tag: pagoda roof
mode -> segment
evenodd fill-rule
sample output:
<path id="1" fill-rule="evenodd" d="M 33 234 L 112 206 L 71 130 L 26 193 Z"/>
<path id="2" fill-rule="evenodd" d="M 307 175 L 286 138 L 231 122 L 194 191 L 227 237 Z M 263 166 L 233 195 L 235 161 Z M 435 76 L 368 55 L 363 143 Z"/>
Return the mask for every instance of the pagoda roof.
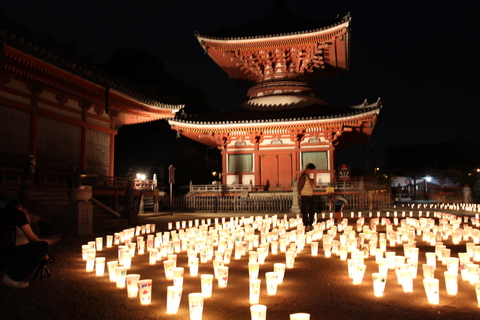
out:
<path id="1" fill-rule="evenodd" d="M 187 124 L 191 126 L 201 126 L 203 127 L 211 125 L 215 126 L 244 125 L 272 124 L 286 121 L 301 122 L 321 121 L 328 122 L 346 121 L 349 119 L 372 113 L 378 114 L 382 106 L 380 99 L 373 103 L 368 105 L 367 101 L 359 105 L 347 107 L 343 107 L 327 105 L 321 100 L 309 97 L 302 103 L 293 103 L 292 106 L 276 106 L 270 105 L 262 107 L 259 105 L 255 105 L 255 99 L 246 102 L 240 107 L 232 110 L 220 112 L 201 114 L 188 114 L 182 111 L 178 112 L 173 120 L 169 120 L 170 124 Z M 308 103 L 309 101 L 314 103 Z"/>
<path id="2" fill-rule="evenodd" d="M 300 35 L 319 31 L 331 28 L 346 22 L 350 20 L 350 13 L 342 18 L 337 18 L 329 20 L 318 20 L 302 17 L 291 13 L 286 9 L 277 9 L 270 15 L 254 22 L 243 26 L 227 30 L 203 32 L 197 31 L 195 36 L 204 38 L 222 40 L 237 40 L 254 39 L 293 35 Z"/>
<path id="3" fill-rule="evenodd" d="M 183 107 L 182 98 L 178 96 L 168 96 L 162 95 L 146 87 L 135 84 L 108 72 L 97 65 L 82 58 L 64 48 L 60 45 L 36 33 L 31 31 L 0 13 L 0 38 L 4 46 L 10 47 L 26 55 L 30 56 L 99 87 L 107 88 L 111 91 L 115 91 L 125 99 L 135 101 L 137 105 L 126 103 L 110 108 L 120 113 L 115 120 L 117 125 L 132 124 L 140 123 L 162 119 Z"/>

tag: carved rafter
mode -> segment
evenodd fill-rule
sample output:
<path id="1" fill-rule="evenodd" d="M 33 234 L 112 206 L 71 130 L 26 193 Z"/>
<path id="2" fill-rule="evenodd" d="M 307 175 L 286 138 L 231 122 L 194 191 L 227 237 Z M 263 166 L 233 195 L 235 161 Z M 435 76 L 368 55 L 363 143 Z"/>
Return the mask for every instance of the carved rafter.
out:
<path id="1" fill-rule="evenodd" d="M 305 138 L 305 129 L 292 129 L 290 132 L 290 140 L 293 142 L 302 142 Z"/>
<path id="2" fill-rule="evenodd" d="M 105 111 L 104 107 L 97 104 L 95 104 L 94 109 L 94 110 L 98 116 L 102 116 L 103 115 Z"/>
<path id="3" fill-rule="evenodd" d="M 55 96 L 55 97 L 61 106 L 62 105 L 63 105 L 67 103 L 68 101 L 67 97 L 63 94 L 60 93 Z"/>
<path id="4" fill-rule="evenodd" d="M 217 145 L 221 145 L 224 147 L 231 143 L 231 135 L 227 132 L 216 132 L 211 134 L 211 138 Z M 218 143 L 220 139 L 221 143 Z"/>
<path id="5" fill-rule="evenodd" d="M 93 104 L 89 101 L 80 101 L 79 104 L 82 110 L 87 111 L 91 109 L 92 105 Z"/>
<path id="6" fill-rule="evenodd" d="M 250 131 L 248 135 L 245 138 L 247 139 L 253 144 L 257 145 L 263 142 L 264 138 L 263 132 L 261 131 Z"/>
<path id="7" fill-rule="evenodd" d="M 274 78 L 295 79 L 300 77 L 304 74 L 312 73 L 314 69 L 325 68 L 325 63 L 329 60 L 323 43 L 318 42 L 308 45 L 258 50 L 247 50 L 249 51 L 238 50 L 229 52 L 233 55 L 232 60 L 240 67 L 250 80 L 254 80 L 260 82 Z"/>
<path id="8" fill-rule="evenodd" d="M 340 126 L 336 126 L 334 127 L 329 127 L 325 128 L 324 133 L 325 139 L 332 143 L 333 143 L 338 140 L 338 139 L 341 135 L 343 131 L 342 127 Z"/>
<path id="9" fill-rule="evenodd" d="M 29 83 L 28 82 L 27 87 L 32 93 L 32 95 L 38 95 L 42 93 L 43 92 L 43 88 L 41 84 L 37 82 L 33 82 L 35 83 Z"/>

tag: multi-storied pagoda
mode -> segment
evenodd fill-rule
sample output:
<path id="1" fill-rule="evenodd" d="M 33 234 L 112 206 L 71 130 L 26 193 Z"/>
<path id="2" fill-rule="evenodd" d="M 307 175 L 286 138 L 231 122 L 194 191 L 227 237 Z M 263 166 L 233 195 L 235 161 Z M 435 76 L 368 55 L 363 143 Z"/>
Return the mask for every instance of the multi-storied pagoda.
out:
<path id="1" fill-rule="evenodd" d="M 181 112 L 169 122 L 172 127 L 183 135 L 206 145 L 218 147 L 222 154 L 222 184 L 246 184 L 263 185 L 275 190 L 288 189 L 293 179 L 301 172 L 304 165 L 311 162 L 316 165 L 315 180 L 318 184 L 336 181 L 335 150 L 342 147 L 366 143 L 372 134 L 381 108 L 380 100 L 370 104 L 366 102 L 354 106 L 344 107 L 332 106 L 320 99 L 308 81 L 345 73 L 349 68 L 350 27 L 351 15 L 329 21 L 311 20 L 294 15 L 283 8 L 277 8 L 272 15 L 251 24 L 227 31 L 205 33 L 197 32 L 196 36 L 200 44 L 213 60 L 232 78 L 250 81 L 256 84 L 248 90 L 248 100 L 236 109 L 216 113 L 192 115 Z"/>

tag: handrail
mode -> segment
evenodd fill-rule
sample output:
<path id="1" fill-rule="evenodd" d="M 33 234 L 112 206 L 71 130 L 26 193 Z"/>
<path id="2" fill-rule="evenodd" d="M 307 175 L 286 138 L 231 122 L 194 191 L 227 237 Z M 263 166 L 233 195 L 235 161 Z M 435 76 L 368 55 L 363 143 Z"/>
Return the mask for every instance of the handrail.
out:
<path id="1" fill-rule="evenodd" d="M 121 215 L 117 212 L 104 204 L 100 201 L 99 200 L 92 197 L 91 200 L 93 202 L 100 206 L 104 209 L 113 214 L 119 218 L 121 218 Z"/>

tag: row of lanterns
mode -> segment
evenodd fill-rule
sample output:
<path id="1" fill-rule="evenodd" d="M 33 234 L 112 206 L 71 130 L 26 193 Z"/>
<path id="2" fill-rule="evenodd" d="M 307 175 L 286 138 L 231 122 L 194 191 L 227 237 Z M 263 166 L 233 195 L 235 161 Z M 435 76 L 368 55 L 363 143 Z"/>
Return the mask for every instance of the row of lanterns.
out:
<path id="1" fill-rule="evenodd" d="M 178 312 L 183 289 L 184 268 L 176 265 L 177 253 L 186 252 L 188 257 L 188 268 L 191 276 L 198 276 L 198 264 L 212 261 L 214 274 L 200 274 L 201 292 L 188 294 L 190 319 L 201 319 L 204 299 L 212 296 L 213 280 L 217 279 L 219 289 L 228 285 L 228 265 L 232 257 L 237 260 L 248 254 L 249 290 L 250 311 L 253 319 L 266 319 L 266 306 L 260 304 L 260 285 L 259 270 L 270 252 L 274 254 L 285 253 L 285 263 L 274 263 L 274 270 L 265 272 L 266 290 L 269 297 L 276 294 L 278 285 L 282 283 L 286 269 L 293 268 L 295 256 L 303 250 L 306 242 L 312 243 L 318 253 L 318 243 L 310 240 L 321 238 L 322 231 L 319 227 L 306 235 L 299 217 L 288 219 L 285 214 L 284 219 L 279 219 L 275 216 L 269 217 L 232 218 L 228 221 L 224 217 L 221 222 L 216 218 L 213 227 L 210 219 L 178 221 L 174 231 L 172 222 L 168 224 L 169 231 L 155 233 L 155 224 L 149 224 L 126 230 L 106 237 L 106 248 L 118 247 L 118 260 L 105 262 L 105 257 L 96 257 L 96 253 L 103 249 L 103 238 L 99 237 L 82 247 L 87 272 L 95 272 L 99 277 L 104 275 L 106 265 L 110 281 L 115 282 L 118 289 L 127 288 L 128 297 L 139 297 L 141 304 L 151 304 L 152 279 L 140 279 L 140 274 L 127 274 L 135 254 L 142 255 L 147 251 L 149 264 L 153 265 L 162 260 L 166 279 L 173 281 L 173 285 L 167 287 L 167 314 L 174 314 Z M 290 319 L 309 319 L 311 315 L 304 313 L 290 314 Z M 254 234 L 259 230 L 261 234 Z M 135 238 L 136 242 L 131 241 Z"/>
<path id="2" fill-rule="evenodd" d="M 364 225 L 365 219 L 359 211 L 355 232 L 346 219 L 334 226 L 333 219 L 316 223 L 312 231 L 306 233 L 299 217 L 288 219 L 286 214 L 282 220 L 274 216 L 221 219 L 215 218 L 213 226 L 210 219 L 177 221 L 173 231 L 173 223 L 168 224 L 169 231 L 155 233 L 155 224 L 138 226 L 105 238 L 107 248 L 118 245 L 119 260 L 106 262 L 110 279 L 119 288 L 127 288 L 128 297 L 139 296 L 141 304 L 150 304 L 152 279 L 141 279 L 139 274 L 126 274 L 136 253 L 141 255 L 148 251 L 149 263 L 153 265 L 162 260 L 166 278 L 173 281 L 173 285 L 167 287 L 167 314 L 177 314 L 182 294 L 184 267 L 176 267 L 176 253 L 186 252 L 188 256 L 188 267 L 191 276 L 198 276 L 198 264 L 212 260 L 214 274 L 200 274 L 201 293 L 189 293 L 190 319 L 201 319 L 204 299 L 212 296 L 213 279 L 217 279 L 219 289 L 228 285 L 228 264 L 231 258 L 238 259 L 248 254 L 249 286 L 252 319 L 266 319 L 266 306 L 259 304 L 260 290 L 259 268 L 270 252 L 274 254 L 285 253 L 285 263 L 274 263 L 274 270 L 265 273 L 267 295 L 275 295 L 278 285 L 282 283 L 286 269 L 293 268 L 296 255 L 302 252 L 306 243 L 310 244 L 311 255 L 318 255 L 318 241 L 322 241 L 324 254 L 327 259 L 336 254 L 343 261 L 347 261 L 348 274 L 355 286 L 361 284 L 366 270 L 364 259 L 373 256 L 378 265 L 379 271 L 372 273 L 373 291 L 376 297 L 383 296 L 389 270 L 394 269 L 398 282 L 406 293 L 413 290 L 413 280 L 417 275 L 419 250 L 415 246 L 415 236 L 422 236 L 422 240 L 435 247 L 435 252 L 426 252 L 427 263 L 422 265 L 424 278 L 423 283 L 429 304 L 439 304 L 439 280 L 434 277 L 437 259 L 448 267 L 444 275 L 448 295 L 454 295 L 458 289 L 458 270 L 462 271 L 462 279 L 470 282 L 480 295 L 479 269 L 480 253 L 480 233 L 478 229 L 465 225 L 461 227 L 462 219 L 454 215 L 434 212 L 432 219 L 428 210 L 423 217 L 422 211 L 418 212 L 418 218 L 414 218 L 412 213 L 401 212 L 402 219 L 398 221 L 399 213 L 395 211 L 381 218 L 379 212 L 375 218 L 369 211 L 370 226 Z M 102 251 L 103 238 L 97 238 L 82 247 L 87 272 L 95 271 L 97 276 L 103 276 L 105 268 L 105 258 L 95 257 L 96 251 Z M 459 253 L 459 257 L 450 257 L 450 250 L 441 242 L 451 237 L 454 243 L 471 238 L 472 242 L 466 242 L 466 253 Z M 387 243 L 391 248 L 402 243 L 404 251 L 403 256 L 387 250 Z M 310 319 L 308 313 L 291 314 L 291 319 Z M 381 233 L 376 231 L 378 225 L 384 226 L 387 232 Z M 478 226 L 479 220 L 477 216 L 471 219 L 472 225 Z M 434 217 L 439 221 L 437 226 Z M 136 242 L 131 242 L 136 236 Z"/>

